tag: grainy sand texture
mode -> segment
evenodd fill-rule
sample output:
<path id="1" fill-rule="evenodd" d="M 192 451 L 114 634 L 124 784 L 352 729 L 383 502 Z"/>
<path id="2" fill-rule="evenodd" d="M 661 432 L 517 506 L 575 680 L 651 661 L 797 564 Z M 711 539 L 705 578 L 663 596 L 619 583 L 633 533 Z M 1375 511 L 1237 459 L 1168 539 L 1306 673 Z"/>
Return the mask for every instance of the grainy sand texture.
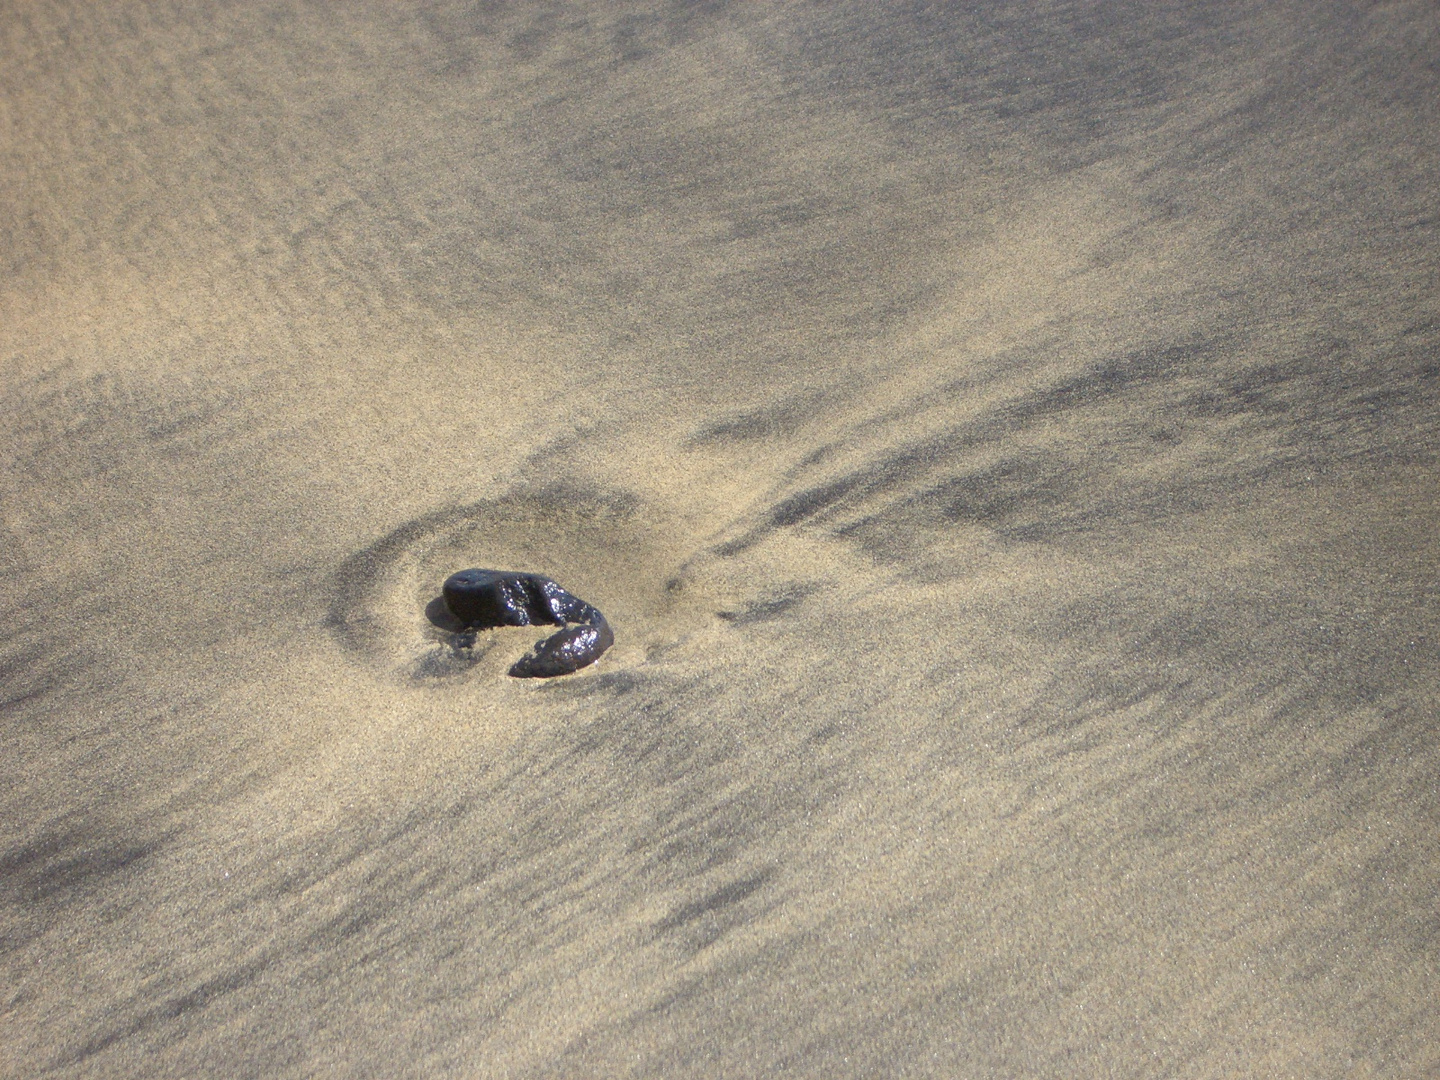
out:
<path id="1" fill-rule="evenodd" d="M 1420 1077 L 1440 1074 L 1440 13 L 1431 0 L 832 2 L 17 2 L 0 3 L 0 1067 L 4 1077 Z M 617 643 L 594 667 L 550 681 L 507 678 L 535 629 L 487 631 L 468 649 L 427 615 L 447 574 L 469 566 L 543 573 L 606 613 Z"/>

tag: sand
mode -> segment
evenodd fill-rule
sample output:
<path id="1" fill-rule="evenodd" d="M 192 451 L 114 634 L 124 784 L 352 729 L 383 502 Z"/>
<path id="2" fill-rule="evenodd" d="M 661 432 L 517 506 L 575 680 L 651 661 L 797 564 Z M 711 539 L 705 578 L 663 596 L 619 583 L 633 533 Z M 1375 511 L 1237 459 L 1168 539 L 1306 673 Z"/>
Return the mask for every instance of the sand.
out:
<path id="1" fill-rule="evenodd" d="M 1440 13 L 1429 3 L 871 5 L 867 3 L 217 4 L 15 4 L 0 11 L 0 1066 L 6 1077 L 1423 1076 L 1440 1068 L 1440 170 Z M 471 565 L 545 573 L 605 612 L 618 642 L 592 669 L 551 681 L 505 677 L 536 631 L 498 630 L 462 655 L 424 615 L 446 574 Z"/>

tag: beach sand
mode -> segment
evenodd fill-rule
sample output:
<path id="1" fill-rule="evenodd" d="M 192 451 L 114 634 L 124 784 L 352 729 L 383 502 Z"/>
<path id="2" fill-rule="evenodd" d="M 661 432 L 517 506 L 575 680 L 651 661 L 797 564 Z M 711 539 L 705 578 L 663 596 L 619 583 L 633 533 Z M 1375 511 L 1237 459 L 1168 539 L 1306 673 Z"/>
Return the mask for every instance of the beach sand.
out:
<path id="1" fill-rule="evenodd" d="M 854 3 L 7 4 L 0 20 L 0 1072 L 9 1077 L 1418 1076 L 1440 1073 L 1440 22 L 1427 3 Z M 536 630 L 495 630 L 461 651 L 424 614 L 447 574 L 471 566 L 544 573 L 606 613 L 617 643 L 593 668 L 551 681 L 506 678 Z"/>

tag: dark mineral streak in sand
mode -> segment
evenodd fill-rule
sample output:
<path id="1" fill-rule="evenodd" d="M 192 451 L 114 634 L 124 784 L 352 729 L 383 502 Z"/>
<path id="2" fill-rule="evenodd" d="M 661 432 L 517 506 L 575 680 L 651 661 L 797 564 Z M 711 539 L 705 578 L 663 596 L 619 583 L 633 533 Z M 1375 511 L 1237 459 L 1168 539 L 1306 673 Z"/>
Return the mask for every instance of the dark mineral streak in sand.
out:
<path id="1" fill-rule="evenodd" d="M 543 640 L 509 669 L 510 676 L 547 678 L 567 674 L 594 663 L 614 642 L 614 636 L 603 615 L 594 607 L 563 589 L 555 581 L 538 574 L 477 569 L 466 569 L 448 577 L 441 588 L 447 610 L 467 629 L 485 629 L 503 626 L 558 625 L 563 629 Z"/>

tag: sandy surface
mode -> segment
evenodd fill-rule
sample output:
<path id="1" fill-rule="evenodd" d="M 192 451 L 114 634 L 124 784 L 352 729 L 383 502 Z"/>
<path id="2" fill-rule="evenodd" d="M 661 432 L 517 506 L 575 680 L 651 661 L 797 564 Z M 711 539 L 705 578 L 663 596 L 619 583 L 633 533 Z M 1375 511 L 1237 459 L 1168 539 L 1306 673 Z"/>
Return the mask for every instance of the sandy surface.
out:
<path id="1" fill-rule="evenodd" d="M 1417 3 L 855 3 L 4 4 L 0 24 L 0 1072 L 8 1077 L 1423 1076 L 1440 1070 L 1440 11 Z M 496 631 L 462 654 L 423 615 L 445 575 L 468 565 L 543 572 L 606 612 L 618 642 L 594 669 L 546 683 L 503 675 L 537 634 Z"/>

